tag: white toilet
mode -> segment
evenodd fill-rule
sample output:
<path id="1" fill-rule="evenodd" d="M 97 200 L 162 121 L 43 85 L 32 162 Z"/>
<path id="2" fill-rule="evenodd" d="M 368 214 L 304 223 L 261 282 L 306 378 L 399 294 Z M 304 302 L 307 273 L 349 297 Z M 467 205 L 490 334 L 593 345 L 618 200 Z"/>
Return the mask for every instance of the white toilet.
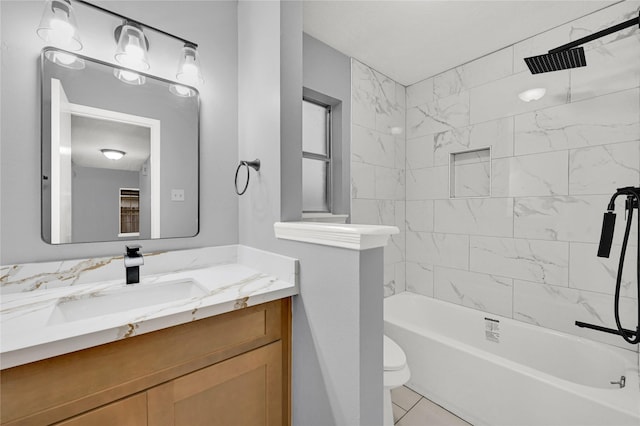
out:
<path id="1" fill-rule="evenodd" d="M 406 357 L 404 351 L 391 339 L 384 334 L 383 347 L 384 371 L 383 382 L 384 389 L 383 426 L 394 426 L 391 396 L 391 389 L 404 385 L 409 380 L 410 376 L 409 368 L 406 362 Z"/>

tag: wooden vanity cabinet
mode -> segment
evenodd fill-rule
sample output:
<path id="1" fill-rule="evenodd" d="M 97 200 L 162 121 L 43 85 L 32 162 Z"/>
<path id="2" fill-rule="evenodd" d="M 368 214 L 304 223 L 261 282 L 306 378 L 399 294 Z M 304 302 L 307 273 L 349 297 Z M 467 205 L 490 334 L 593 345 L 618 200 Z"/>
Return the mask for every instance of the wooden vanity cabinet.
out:
<path id="1" fill-rule="evenodd" d="M 88 412 L 55 424 L 58 426 L 113 426 L 117 425 L 126 426 L 132 425 L 141 426 L 148 424 L 147 405 L 147 394 L 144 392 L 124 399 L 95 409 Z"/>
<path id="2" fill-rule="evenodd" d="M 6 425 L 117 426 L 220 425 L 290 425 L 291 317 L 290 299 L 287 298 L 188 323 L 41 361 L 0 371 L 1 424 Z"/>
<path id="3" fill-rule="evenodd" d="M 276 342 L 179 378 L 149 390 L 147 394 L 149 424 L 160 426 L 215 426 L 248 425 L 254 426 L 283 424 L 282 399 L 281 342 Z"/>

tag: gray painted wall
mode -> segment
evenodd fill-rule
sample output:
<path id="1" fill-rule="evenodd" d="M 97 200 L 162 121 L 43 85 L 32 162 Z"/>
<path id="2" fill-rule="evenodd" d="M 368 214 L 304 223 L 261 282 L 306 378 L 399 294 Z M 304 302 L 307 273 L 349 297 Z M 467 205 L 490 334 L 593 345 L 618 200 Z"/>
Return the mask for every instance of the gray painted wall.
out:
<path id="1" fill-rule="evenodd" d="M 382 249 L 360 252 L 317 245 L 278 240 L 274 238 L 273 223 L 282 220 L 300 220 L 302 204 L 302 139 L 301 119 L 302 101 L 302 11 L 300 2 L 247 2 L 239 2 L 239 158 L 245 160 L 260 158 L 262 165 L 260 173 L 251 172 L 251 181 L 247 193 L 240 198 L 240 243 L 298 258 L 301 294 L 293 299 L 293 424 L 309 426 L 382 424 Z M 347 95 L 350 81 L 347 70 Z"/>
<path id="2" fill-rule="evenodd" d="M 238 90 L 239 108 L 239 159 L 244 160 L 260 159 L 262 163 L 260 173 L 251 172 L 251 180 L 247 191 L 240 199 L 240 243 L 259 248 L 276 251 L 278 244 L 273 231 L 273 222 L 300 220 L 302 207 L 302 147 L 301 143 L 302 127 L 302 7 L 300 2 L 261 2 L 243 1 L 238 4 L 239 86 Z"/>
<path id="3" fill-rule="evenodd" d="M 360 252 L 359 265 L 359 345 L 360 353 L 358 365 L 360 370 L 360 425 L 377 425 L 382 424 L 383 414 L 383 364 L 383 331 L 384 325 L 383 314 L 383 264 L 384 248 L 379 248 Z"/>
<path id="4" fill-rule="evenodd" d="M 258 157 L 261 161 L 261 169 L 258 174 L 252 170 L 248 189 L 239 202 L 239 243 L 271 251 L 276 243 L 273 231 L 273 223 L 280 220 L 280 169 L 281 104 L 280 85 L 280 7 L 277 2 L 243 2 L 238 3 L 238 125 L 239 160 L 252 160 Z"/>
<path id="5" fill-rule="evenodd" d="M 98 3 L 110 9 L 194 41 L 198 43 L 205 84 L 201 87 L 200 162 L 200 233 L 194 238 L 179 238 L 167 240 L 142 240 L 143 250 L 150 251 L 233 244 L 238 242 L 238 199 L 233 189 L 233 178 L 238 157 L 237 84 L 237 4 L 233 1 L 104 1 Z M 119 242 L 76 244 L 52 246 L 43 242 L 40 235 L 40 109 L 38 57 L 44 44 L 37 36 L 35 30 L 42 13 L 44 2 L 0 1 L 2 52 L 0 163 L 0 264 L 6 264 L 107 255 L 122 253 L 125 245 Z M 106 61 L 113 61 L 114 44 L 111 32 L 104 31 L 108 17 L 77 5 L 78 19 L 85 47 L 81 53 Z M 148 34 L 152 46 L 150 54 L 152 68 L 168 78 L 171 71 L 163 71 L 163 65 L 174 73 L 177 61 L 173 48 L 180 50 L 179 42 L 167 49 L 160 48 L 167 39 L 155 34 Z M 91 25 L 92 18 L 100 25 Z"/>
<path id="6" fill-rule="evenodd" d="M 318 245 L 285 241 L 281 241 L 280 253 L 299 259 L 300 295 L 294 298 L 293 308 L 292 415 L 294 425 L 315 426 L 340 425 L 382 425 L 382 382 L 383 370 L 382 347 L 383 323 L 382 303 L 383 297 L 382 277 L 383 249 L 379 248 L 361 252 Z"/>
<path id="7" fill-rule="evenodd" d="M 77 241 L 107 241 L 117 239 L 121 241 L 126 239 L 117 237 L 119 230 L 119 188 L 139 188 L 139 172 L 118 170 L 73 166 L 72 195 L 72 240 Z"/>
<path id="8" fill-rule="evenodd" d="M 333 131 L 332 135 L 334 147 L 341 147 L 332 151 L 332 158 L 334 169 L 332 182 L 333 200 L 333 214 L 350 214 L 350 188 L 351 108 L 351 65 L 349 57 L 305 33 L 303 39 L 303 83 L 305 90 L 314 91 L 316 100 L 323 101 L 333 106 Z"/>
<path id="9" fill-rule="evenodd" d="M 302 211 L 302 92 L 303 88 L 302 63 L 303 42 L 301 37 L 302 31 L 302 1 L 285 1 L 281 3 L 280 42 L 280 58 L 281 134 L 280 162 L 281 166 L 280 174 L 281 208 L 281 221 L 295 221 L 301 219 Z"/>

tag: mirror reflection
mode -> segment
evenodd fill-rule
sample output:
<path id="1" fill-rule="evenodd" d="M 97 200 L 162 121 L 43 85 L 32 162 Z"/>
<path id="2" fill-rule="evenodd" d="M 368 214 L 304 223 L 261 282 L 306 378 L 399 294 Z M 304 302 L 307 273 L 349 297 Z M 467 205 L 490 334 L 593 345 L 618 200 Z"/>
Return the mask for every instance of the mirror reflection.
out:
<path id="1" fill-rule="evenodd" d="M 198 154 L 199 98 L 195 89 L 176 85 L 162 79 L 130 72 L 89 58 L 77 56 L 52 48 L 45 48 L 42 54 L 42 237 L 50 244 L 195 236 L 198 231 Z M 122 79 L 123 73 L 136 74 Z"/>

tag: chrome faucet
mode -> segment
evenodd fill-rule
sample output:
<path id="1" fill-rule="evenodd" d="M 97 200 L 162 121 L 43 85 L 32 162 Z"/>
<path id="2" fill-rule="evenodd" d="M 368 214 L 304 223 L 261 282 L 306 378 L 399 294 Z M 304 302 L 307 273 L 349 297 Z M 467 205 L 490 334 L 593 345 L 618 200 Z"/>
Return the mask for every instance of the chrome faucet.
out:
<path id="1" fill-rule="evenodd" d="M 124 263 L 126 270 L 126 284 L 132 284 L 139 283 L 139 266 L 144 264 L 144 259 L 142 253 L 140 252 L 141 246 L 136 244 L 137 245 L 130 245 L 126 246 L 126 252 L 124 256 Z"/>

